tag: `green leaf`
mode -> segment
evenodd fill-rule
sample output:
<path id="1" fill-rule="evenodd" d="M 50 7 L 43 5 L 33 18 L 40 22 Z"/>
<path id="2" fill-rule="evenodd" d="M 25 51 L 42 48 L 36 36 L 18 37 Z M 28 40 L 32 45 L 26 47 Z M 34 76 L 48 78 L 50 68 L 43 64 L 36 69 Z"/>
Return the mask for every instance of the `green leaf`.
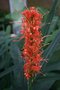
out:
<path id="1" fill-rule="evenodd" d="M 34 82 L 33 80 L 33 89 L 31 90 L 49 90 L 54 83 L 55 81 L 60 79 L 60 74 L 52 73 L 45 73 L 45 75 L 44 76 L 40 75 L 37 76 L 35 80 Z"/>
<path id="2" fill-rule="evenodd" d="M 0 73 L 0 78 L 13 71 L 14 71 L 15 68 L 17 68 L 17 64 L 15 65 L 10 67 L 6 70 Z"/>
<path id="3" fill-rule="evenodd" d="M 60 49 L 59 51 L 55 51 L 51 57 L 50 59 L 49 57 L 49 61 L 44 69 L 44 71 L 48 72 L 53 71 L 60 71 Z"/>
<path id="4" fill-rule="evenodd" d="M 40 6 L 41 7 L 37 7 L 37 8 L 41 14 L 42 12 L 43 16 L 47 11 L 48 10 L 44 8 Z"/>
<path id="5" fill-rule="evenodd" d="M 49 31 L 50 26 L 51 25 L 47 23 L 51 23 L 54 15 L 55 13 L 56 7 L 58 0 L 54 0 L 53 4 L 52 5 L 51 9 L 47 17 L 46 21 L 46 25 L 42 28 L 44 32 L 44 36 L 45 35 L 49 34 L 47 33 L 51 31 Z"/>
<path id="6" fill-rule="evenodd" d="M 60 80 L 56 80 L 54 84 L 52 85 L 51 90 L 60 90 Z"/>
<path id="7" fill-rule="evenodd" d="M 47 44 L 53 41 L 55 37 L 59 31 L 60 30 L 55 30 L 57 31 L 52 32 L 51 36 L 49 36 L 49 37 L 45 39 L 44 44 Z"/>
<path id="8" fill-rule="evenodd" d="M 60 31 L 59 31 L 55 38 L 49 46 L 44 52 L 43 54 L 45 59 L 51 60 L 50 59 L 50 58 L 53 54 L 55 50 L 55 48 L 56 48 L 58 43 L 60 40 Z M 44 69 L 47 63 L 43 62 L 42 65 L 43 65 L 43 69 Z"/>
<path id="9" fill-rule="evenodd" d="M 23 84 L 24 86 L 24 79 L 23 66 L 23 59 L 21 57 L 21 53 L 18 46 L 17 45 L 12 43 L 10 49 L 10 53 L 13 60 L 13 64 L 15 65 L 16 64 L 21 64 L 19 65 L 18 65 L 16 69 L 14 70 L 13 75 L 14 73 L 15 83 L 13 80 L 14 84 L 14 87 L 22 87 Z"/>
<path id="10" fill-rule="evenodd" d="M 8 36 L 11 32 L 11 27 L 9 26 L 7 26 L 6 33 Z"/>

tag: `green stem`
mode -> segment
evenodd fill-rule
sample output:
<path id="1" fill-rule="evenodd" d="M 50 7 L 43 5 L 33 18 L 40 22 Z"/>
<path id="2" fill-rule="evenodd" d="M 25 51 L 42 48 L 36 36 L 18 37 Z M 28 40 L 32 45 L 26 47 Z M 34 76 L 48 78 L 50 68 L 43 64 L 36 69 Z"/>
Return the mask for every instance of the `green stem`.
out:
<path id="1" fill-rule="evenodd" d="M 28 90 L 29 90 L 29 79 L 27 83 L 28 85 Z"/>
<path id="2" fill-rule="evenodd" d="M 28 85 L 28 90 L 32 90 L 32 80 L 30 78 L 27 83 Z"/>

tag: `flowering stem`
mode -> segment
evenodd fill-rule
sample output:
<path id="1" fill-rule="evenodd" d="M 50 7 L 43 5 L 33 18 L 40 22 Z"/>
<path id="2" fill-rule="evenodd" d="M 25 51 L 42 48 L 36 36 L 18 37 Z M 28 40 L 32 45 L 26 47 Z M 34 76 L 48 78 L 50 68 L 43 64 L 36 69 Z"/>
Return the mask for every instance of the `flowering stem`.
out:
<path id="1" fill-rule="evenodd" d="M 37 11 L 38 10 L 34 8 L 36 7 L 30 7 L 30 9 L 28 10 L 24 10 L 26 11 L 22 12 L 22 16 L 23 14 L 24 16 L 22 20 L 22 29 L 23 33 L 21 34 L 23 34 L 25 43 L 24 44 L 24 48 L 23 46 L 24 49 L 22 53 L 22 55 L 25 61 L 24 68 L 24 74 L 26 78 L 28 81 L 27 80 L 28 84 L 27 82 L 28 86 L 28 90 L 32 90 L 32 86 L 34 79 L 35 74 L 39 73 L 41 69 L 41 62 L 43 59 L 41 55 L 42 53 L 42 48 L 41 50 L 42 46 L 43 39 L 41 29 L 41 23 L 43 16 L 42 18 L 42 14 Z"/>
<path id="2" fill-rule="evenodd" d="M 29 79 L 27 83 L 28 85 L 28 90 L 30 90 L 29 87 L 30 89 L 29 81 Z"/>
<path id="3" fill-rule="evenodd" d="M 28 90 L 32 90 L 32 79 L 29 79 L 27 83 L 28 85 Z"/>

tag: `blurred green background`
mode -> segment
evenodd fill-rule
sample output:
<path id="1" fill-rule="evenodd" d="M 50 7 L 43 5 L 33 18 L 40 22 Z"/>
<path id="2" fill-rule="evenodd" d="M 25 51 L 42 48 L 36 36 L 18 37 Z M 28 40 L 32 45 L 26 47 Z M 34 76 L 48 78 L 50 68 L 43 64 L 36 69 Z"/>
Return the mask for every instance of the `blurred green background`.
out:
<path id="1" fill-rule="evenodd" d="M 32 85 L 32 90 L 60 90 L 60 0 L 0 0 L 0 90 L 27 90 L 27 82 L 24 76 L 23 69 L 23 65 L 24 63 L 22 57 L 21 59 L 21 54 L 24 43 L 24 39 L 20 41 L 19 40 L 19 39 L 21 36 L 20 32 L 21 28 L 21 24 L 22 20 L 21 19 L 22 17 L 21 12 L 27 8 L 25 7 L 27 4 L 28 9 L 31 6 L 35 6 L 39 11 L 39 12 L 43 14 L 42 29 L 41 28 L 43 35 L 44 36 L 48 35 L 49 36 L 45 38 L 43 43 L 44 47 L 42 48 L 44 51 L 43 56 L 45 60 L 48 60 L 47 63 L 44 60 L 42 63 L 42 73 L 45 75 L 38 74 Z M 13 41 L 16 40 L 16 42 Z M 50 13 L 47 13 L 48 12 Z M 14 35 L 16 36 L 13 36 Z"/>

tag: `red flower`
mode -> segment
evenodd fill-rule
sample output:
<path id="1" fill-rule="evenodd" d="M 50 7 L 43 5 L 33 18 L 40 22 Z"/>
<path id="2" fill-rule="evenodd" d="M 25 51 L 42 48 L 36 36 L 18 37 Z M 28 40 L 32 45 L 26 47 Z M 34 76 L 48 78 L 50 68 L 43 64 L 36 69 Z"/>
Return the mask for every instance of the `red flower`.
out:
<path id="1" fill-rule="evenodd" d="M 38 72 L 39 72 L 39 71 L 41 68 L 41 66 L 34 66 L 32 65 L 31 69 L 33 70 L 31 71 Z"/>
<path id="2" fill-rule="evenodd" d="M 39 29 L 41 29 L 41 27 L 42 14 L 41 14 L 33 7 L 32 6 L 29 10 L 25 10 L 25 11 L 21 13 L 24 15 L 22 22 L 22 29 L 24 30 L 21 31 L 25 40 L 24 46 L 23 49 L 24 49 L 22 53 L 23 55 L 23 57 L 25 61 L 24 68 L 24 74 L 27 79 L 31 78 L 32 77 L 36 74 L 41 70 L 41 61 L 43 60 L 42 55 L 42 50 L 41 49 L 43 40 L 42 39 L 42 34 L 41 30 L 39 32 Z"/>

